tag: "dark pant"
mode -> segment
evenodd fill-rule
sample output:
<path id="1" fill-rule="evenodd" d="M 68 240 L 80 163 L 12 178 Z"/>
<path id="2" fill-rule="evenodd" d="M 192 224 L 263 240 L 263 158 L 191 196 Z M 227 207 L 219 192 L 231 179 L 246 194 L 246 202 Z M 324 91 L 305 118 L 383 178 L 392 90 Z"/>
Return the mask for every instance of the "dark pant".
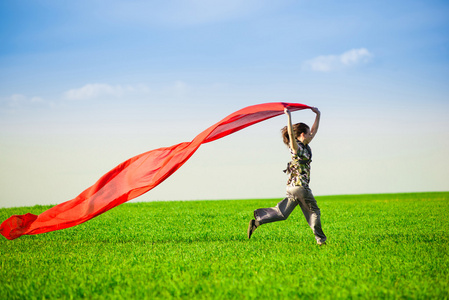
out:
<path id="1" fill-rule="evenodd" d="M 306 219 L 313 232 L 318 243 L 323 243 L 326 241 L 326 237 L 321 228 L 320 214 L 320 210 L 314 197 L 310 189 L 300 186 L 287 186 L 287 197 L 278 203 L 275 207 L 258 209 L 254 211 L 255 219 L 261 224 L 270 223 L 272 222 L 286 220 L 295 207 L 299 204 Z"/>

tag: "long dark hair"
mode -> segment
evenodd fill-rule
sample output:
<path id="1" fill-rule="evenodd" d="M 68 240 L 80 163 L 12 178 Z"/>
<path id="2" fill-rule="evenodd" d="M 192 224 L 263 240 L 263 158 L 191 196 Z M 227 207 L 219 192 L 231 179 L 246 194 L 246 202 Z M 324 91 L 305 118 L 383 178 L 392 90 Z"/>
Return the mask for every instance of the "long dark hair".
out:
<path id="1" fill-rule="evenodd" d="M 299 123 L 292 125 L 292 129 L 295 136 L 297 138 L 302 134 L 300 133 L 305 133 L 309 132 L 310 129 L 308 125 L 304 123 Z M 286 126 L 281 129 L 281 131 L 282 135 L 284 144 L 286 144 L 288 147 L 290 143 L 290 141 L 287 126 Z"/>

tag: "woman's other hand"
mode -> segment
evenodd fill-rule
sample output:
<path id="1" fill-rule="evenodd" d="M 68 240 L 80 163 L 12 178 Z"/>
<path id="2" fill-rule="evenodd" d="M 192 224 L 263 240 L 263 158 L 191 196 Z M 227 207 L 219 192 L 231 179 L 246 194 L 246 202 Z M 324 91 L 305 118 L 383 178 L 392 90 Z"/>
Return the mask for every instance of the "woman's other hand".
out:
<path id="1" fill-rule="evenodd" d="M 311 110 L 315 113 L 319 115 L 320 113 L 319 109 L 316 107 L 311 107 Z"/>

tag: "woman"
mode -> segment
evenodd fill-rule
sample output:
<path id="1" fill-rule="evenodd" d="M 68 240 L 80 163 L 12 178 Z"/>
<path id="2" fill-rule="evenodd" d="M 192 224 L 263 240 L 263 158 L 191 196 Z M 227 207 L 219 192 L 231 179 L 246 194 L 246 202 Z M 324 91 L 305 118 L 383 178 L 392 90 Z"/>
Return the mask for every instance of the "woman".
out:
<path id="1" fill-rule="evenodd" d="M 277 204 L 276 207 L 258 209 L 254 211 L 254 218 L 250 221 L 248 229 L 248 239 L 260 225 L 277 221 L 286 220 L 295 207 L 299 204 L 307 221 L 313 232 L 318 245 L 325 245 L 326 237 L 321 228 L 320 215 L 320 210 L 309 186 L 310 176 L 310 166 L 312 155 L 309 144 L 315 136 L 319 127 L 320 117 L 320 112 L 317 107 L 310 108 L 316 115 L 314 123 L 311 129 L 304 123 L 292 124 L 290 111 L 285 107 L 284 111 L 288 118 L 287 126 L 282 129 L 283 141 L 290 149 L 292 156 L 292 160 L 284 171 L 288 173 L 287 192 L 287 197 Z"/>

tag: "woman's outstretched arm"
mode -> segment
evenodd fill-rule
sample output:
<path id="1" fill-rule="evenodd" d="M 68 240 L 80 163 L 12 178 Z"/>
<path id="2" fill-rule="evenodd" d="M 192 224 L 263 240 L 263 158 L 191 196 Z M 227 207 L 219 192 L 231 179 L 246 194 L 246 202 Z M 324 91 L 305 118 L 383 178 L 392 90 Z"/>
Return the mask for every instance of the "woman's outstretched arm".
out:
<path id="1" fill-rule="evenodd" d="M 320 116 L 321 114 L 318 108 L 316 107 L 312 107 L 311 109 L 316 115 L 316 117 L 313 125 L 310 131 L 310 136 L 311 136 L 310 140 L 312 140 L 316 134 L 318 130 L 320 121 Z"/>
<path id="2" fill-rule="evenodd" d="M 293 127 L 292 124 L 291 115 L 290 111 L 286 108 L 285 107 L 284 112 L 287 116 L 288 120 L 287 125 L 287 129 L 289 137 L 289 147 L 296 153 L 298 149 L 298 144 L 297 144 L 295 135 L 292 128 Z"/>

